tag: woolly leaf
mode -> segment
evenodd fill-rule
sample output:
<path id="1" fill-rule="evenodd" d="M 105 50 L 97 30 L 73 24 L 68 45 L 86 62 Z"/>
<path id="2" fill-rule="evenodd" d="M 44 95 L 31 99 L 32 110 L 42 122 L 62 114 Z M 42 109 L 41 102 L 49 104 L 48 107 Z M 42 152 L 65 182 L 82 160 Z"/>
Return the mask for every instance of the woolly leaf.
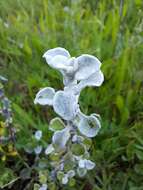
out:
<path id="1" fill-rule="evenodd" d="M 99 120 L 94 116 L 92 115 L 90 116 L 85 116 L 87 117 L 82 116 L 80 121 L 78 125 L 78 128 L 81 133 L 82 134 L 86 136 L 91 138 L 92 137 L 96 136 L 100 128 L 101 128 Z"/>
<path id="2" fill-rule="evenodd" d="M 39 103 L 37 104 L 46 105 L 50 105 L 50 107 L 53 103 L 53 99 L 55 94 L 55 90 L 54 89 L 50 87 L 48 87 L 41 89 L 37 94 L 35 99 L 34 102 L 35 104 Z"/>
<path id="3" fill-rule="evenodd" d="M 75 75 L 75 78 L 78 80 L 82 80 L 86 79 L 91 75 L 100 69 L 101 63 L 97 58 L 91 55 L 85 54 L 82 55 L 78 57 L 77 58 L 78 65 L 78 69 Z"/>
<path id="4" fill-rule="evenodd" d="M 45 52 L 43 56 L 46 60 L 47 62 L 51 61 L 51 58 L 52 60 L 55 56 L 60 55 L 66 57 L 70 57 L 70 54 L 69 53 L 66 49 L 59 47 L 55 48 L 49 50 Z"/>
<path id="5" fill-rule="evenodd" d="M 56 131 L 53 136 L 52 139 L 53 144 L 56 148 L 57 149 L 64 149 L 66 144 L 70 137 L 70 133 L 68 128 L 66 128 L 60 131 Z"/>
<path id="6" fill-rule="evenodd" d="M 71 120 L 76 116 L 78 109 L 77 99 L 75 95 L 73 94 L 71 93 L 73 92 L 58 91 L 55 95 L 53 102 L 53 107 L 55 112 L 60 115 L 63 119 L 67 120 Z"/>

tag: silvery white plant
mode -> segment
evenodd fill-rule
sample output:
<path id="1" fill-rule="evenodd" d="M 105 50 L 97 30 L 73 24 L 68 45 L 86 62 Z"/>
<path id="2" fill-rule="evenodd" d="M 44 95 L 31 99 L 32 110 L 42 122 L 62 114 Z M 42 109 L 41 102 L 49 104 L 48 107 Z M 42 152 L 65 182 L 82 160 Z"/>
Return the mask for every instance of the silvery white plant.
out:
<path id="1" fill-rule="evenodd" d="M 43 56 L 46 60 L 49 66 L 59 71 L 63 76 L 64 89 L 57 91 L 51 87 L 46 87 L 42 89 L 37 93 L 34 103 L 37 104 L 52 106 L 55 111 L 59 117 L 52 119 L 49 125 L 49 130 L 53 131 L 52 142 L 47 147 L 44 153 L 52 158 L 51 165 L 53 169 L 51 173 L 52 180 L 57 179 L 63 184 L 67 184 L 70 179 L 77 175 L 82 177 L 86 174 L 88 170 L 92 170 L 95 166 L 94 162 L 90 160 L 89 150 L 91 143 L 91 138 L 96 136 L 101 126 L 99 119 L 99 115 L 95 114 L 95 113 L 88 116 L 81 112 L 78 102 L 81 90 L 88 86 L 92 86 L 99 87 L 103 83 L 104 79 L 103 73 L 100 71 L 101 63 L 97 58 L 91 55 L 85 54 L 78 57 L 71 57 L 69 53 L 66 49 L 60 47 L 56 47 L 58 48 L 51 49 L 45 52 Z M 35 137 L 38 141 L 42 137 L 42 133 L 39 131 L 35 133 Z M 38 154 L 42 151 L 41 147 L 37 147 L 36 152 L 37 150 Z"/>

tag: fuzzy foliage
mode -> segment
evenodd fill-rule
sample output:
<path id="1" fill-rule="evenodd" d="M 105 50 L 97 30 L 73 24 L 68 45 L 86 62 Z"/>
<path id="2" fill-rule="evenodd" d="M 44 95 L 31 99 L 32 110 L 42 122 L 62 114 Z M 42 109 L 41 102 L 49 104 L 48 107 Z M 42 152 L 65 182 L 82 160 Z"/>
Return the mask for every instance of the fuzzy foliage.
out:
<path id="1" fill-rule="evenodd" d="M 45 154 L 51 157 L 57 157 L 51 161 L 52 170 L 50 175 L 52 180 L 58 180 L 62 184 L 66 184 L 77 175 L 82 177 L 86 174 L 88 170 L 92 170 L 95 166 L 95 163 L 90 160 L 89 145 L 90 139 L 96 136 L 101 126 L 100 125 L 99 116 L 96 114 L 92 114 L 88 116 L 81 112 L 80 107 L 78 101 L 80 94 L 81 90 L 88 86 L 100 86 L 103 82 L 104 79 L 103 74 L 100 69 L 101 63 L 96 57 L 86 54 L 84 54 L 76 58 L 70 56 L 69 52 L 66 49 L 59 47 L 52 49 L 48 50 L 43 56 L 48 64 L 53 68 L 58 70 L 63 76 L 64 89 L 57 91 L 50 87 L 46 87 L 42 89 L 38 92 L 34 101 L 35 104 L 47 105 L 52 106 L 54 110 L 61 118 L 57 117 L 51 120 L 49 127 L 49 129 L 53 132 L 52 141 L 47 147 L 45 151 Z M 42 146 L 37 146 L 35 152 L 38 156 L 42 151 Z M 35 137 L 38 141 L 40 139 L 41 135 L 40 131 L 35 132 Z"/>

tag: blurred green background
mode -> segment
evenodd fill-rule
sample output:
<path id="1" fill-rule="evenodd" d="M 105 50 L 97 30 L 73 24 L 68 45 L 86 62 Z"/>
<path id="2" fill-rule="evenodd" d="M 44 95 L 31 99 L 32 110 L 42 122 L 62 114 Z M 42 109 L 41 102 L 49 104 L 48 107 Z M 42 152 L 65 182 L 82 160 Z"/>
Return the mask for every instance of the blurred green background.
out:
<path id="1" fill-rule="evenodd" d="M 63 88 L 62 79 L 61 75 L 56 71 L 50 68 L 42 57 L 43 53 L 47 50 L 58 46 L 66 48 L 70 52 L 72 56 L 78 56 L 84 53 L 95 55 L 102 61 L 102 68 L 105 78 L 103 85 L 99 88 L 86 88 L 82 93 L 80 97 L 81 110 L 88 114 L 95 112 L 101 115 L 102 121 L 102 127 L 97 137 L 93 139 L 91 151 L 92 158 L 96 163 L 96 167 L 84 180 L 77 179 L 76 187 L 63 187 L 64 190 L 91 190 L 143 190 L 143 0 L 137 0 L 53 0 L 0 0 L 0 74 L 9 79 L 5 87 L 6 94 L 12 102 L 13 114 L 15 126 L 18 130 L 16 146 L 25 163 L 31 162 L 31 158 L 26 155 L 24 148 L 29 146 L 32 134 L 36 129 L 40 129 L 48 133 L 48 122 L 55 114 L 51 108 L 34 105 L 33 101 L 36 93 L 42 87 L 51 86 L 57 89 Z M 0 162 L 0 183 L 4 185 L 19 176 L 19 158 L 13 157 Z M 26 189 L 22 180 L 12 186 L 11 189 Z"/>

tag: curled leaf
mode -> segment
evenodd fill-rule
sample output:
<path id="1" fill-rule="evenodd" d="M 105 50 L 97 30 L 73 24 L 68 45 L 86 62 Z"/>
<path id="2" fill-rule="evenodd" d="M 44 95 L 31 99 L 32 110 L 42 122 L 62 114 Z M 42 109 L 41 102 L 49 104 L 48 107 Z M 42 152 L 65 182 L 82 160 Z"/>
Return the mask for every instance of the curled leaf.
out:
<path id="1" fill-rule="evenodd" d="M 104 76 L 102 72 L 100 70 L 96 72 L 91 75 L 91 76 L 84 80 L 81 80 L 79 84 L 76 86 L 76 90 L 77 94 L 79 94 L 81 90 L 88 86 L 101 86 L 104 80 Z"/>
<path id="2" fill-rule="evenodd" d="M 91 75 L 100 69 L 101 63 L 97 58 L 91 55 L 85 54 L 82 55 L 78 57 L 77 56 L 78 68 L 75 75 L 75 79 L 79 80 L 83 80 L 88 78 Z"/>
<path id="3" fill-rule="evenodd" d="M 73 67 L 68 64 L 68 60 L 70 60 L 66 57 L 61 55 L 58 55 L 56 56 L 49 61 L 49 65 L 53 68 L 58 69 L 56 70 L 61 70 L 62 72 L 62 70 L 66 72 L 71 72 L 73 69 Z"/>
<path id="4" fill-rule="evenodd" d="M 49 50 L 44 53 L 43 57 L 46 59 L 47 63 L 56 56 L 59 55 L 69 58 L 70 56 L 69 52 L 65 49 L 60 47 L 56 47 L 58 48 L 54 48 Z"/>
<path id="5" fill-rule="evenodd" d="M 81 118 L 78 124 L 78 128 L 81 133 L 82 134 L 86 136 L 91 138 L 97 135 L 98 132 L 101 127 L 99 120 L 94 116 L 92 115 L 90 116 L 81 116 Z"/>
<path id="6" fill-rule="evenodd" d="M 36 103 L 43 105 L 50 105 L 50 107 L 53 103 L 53 99 L 55 94 L 55 90 L 53 88 L 49 87 L 46 87 L 42 89 L 36 94 L 36 97 L 34 101 L 35 104 L 38 104 Z"/>

